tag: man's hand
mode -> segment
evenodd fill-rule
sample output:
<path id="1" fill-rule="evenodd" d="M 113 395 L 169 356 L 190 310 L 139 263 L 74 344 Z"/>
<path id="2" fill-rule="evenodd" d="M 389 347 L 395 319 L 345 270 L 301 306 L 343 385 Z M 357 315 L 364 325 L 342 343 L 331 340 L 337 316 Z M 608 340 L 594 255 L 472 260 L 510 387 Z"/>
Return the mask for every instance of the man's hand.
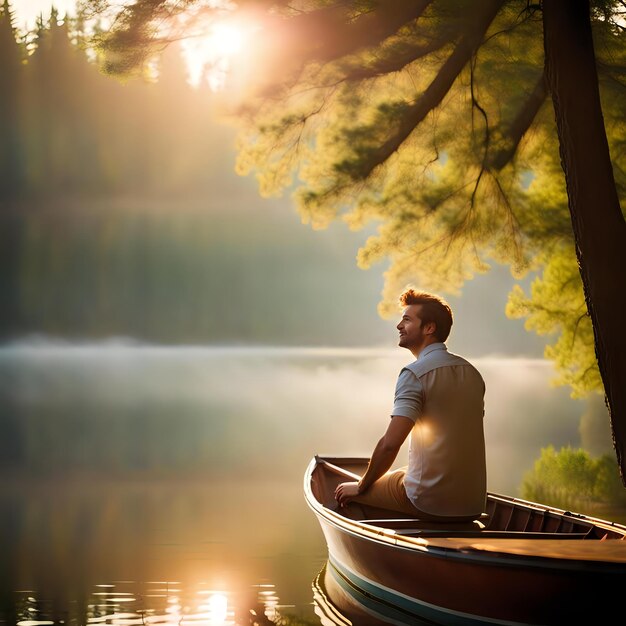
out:
<path id="1" fill-rule="evenodd" d="M 345 506 L 347 504 L 355 497 L 359 495 L 359 482 L 345 482 L 338 485 L 335 491 L 335 498 L 341 506 Z"/>
<path id="2" fill-rule="evenodd" d="M 411 419 L 403 416 L 392 416 L 391 420 L 385 434 L 378 443 L 375 448 L 365 473 L 359 482 L 347 482 L 339 484 L 335 491 L 335 498 L 341 506 L 344 506 L 356 497 L 370 488 L 373 483 L 385 474 L 391 468 L 400 448 L 410 432 L 414 424 Z"/>

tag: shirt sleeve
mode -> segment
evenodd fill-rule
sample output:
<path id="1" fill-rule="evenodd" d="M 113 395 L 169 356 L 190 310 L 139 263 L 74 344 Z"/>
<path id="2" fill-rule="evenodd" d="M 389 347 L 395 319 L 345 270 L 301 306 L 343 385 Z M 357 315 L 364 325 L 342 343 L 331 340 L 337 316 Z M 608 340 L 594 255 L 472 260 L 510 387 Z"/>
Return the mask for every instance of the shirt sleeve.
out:
<path id="1" fill-rule="evenodd" d="M 401 416 L 406 417 L 415 422 L 422 412 L 423 396 L 423 388 L 421 383 L 417 377 L 409 370 L 405 368 L 400 372 L 396 386 L 392 416 Z"/>

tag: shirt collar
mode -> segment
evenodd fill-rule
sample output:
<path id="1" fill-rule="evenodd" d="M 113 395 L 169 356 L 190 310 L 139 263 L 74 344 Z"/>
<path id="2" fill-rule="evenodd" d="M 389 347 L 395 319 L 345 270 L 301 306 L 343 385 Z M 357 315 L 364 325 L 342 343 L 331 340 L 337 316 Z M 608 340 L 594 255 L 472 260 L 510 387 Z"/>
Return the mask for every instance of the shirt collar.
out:
<path id="1" fill-rule="evenodd" d="M 447 351 L 446 345 L 442 342 L 438 342 L 431 344 L 424 348 L 419 355 L 418 360 L 420 360 L 429 354 L 436 351 L 442 350 Z"/>

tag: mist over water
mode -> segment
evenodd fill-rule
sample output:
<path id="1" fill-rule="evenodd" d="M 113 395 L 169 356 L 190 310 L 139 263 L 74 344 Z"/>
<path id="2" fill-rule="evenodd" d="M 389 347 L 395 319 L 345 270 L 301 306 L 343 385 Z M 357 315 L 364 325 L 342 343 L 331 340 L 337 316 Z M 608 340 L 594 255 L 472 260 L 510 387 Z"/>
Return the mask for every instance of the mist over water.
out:
<path id="1" fill-rule="evenodd" d="M 9 345 L 0 350 L 0 392 L 3 398 L 4 462 L 9 470 L 38 474 L 84 472 L 166 478 L 216 472 L 243 475 L 260 470 L 278 477 L 300 472 L 314 453 L 368 455 L 387 425 L 397 374 L 410 355 L 402 350 L 298 348 L 167 347 L 118 342 L 71 344 L 40 340 Z M 551 387 L 552 371 L 550 364 L 540 359 L 484 357 L 472 359 L 483 375 L 487 386 L 485 427 L 489 457 L 490 489 L 515 493 L 523 475 L 546 444 L 580 446 L 579 423 L 586 406 L 568 397 L 567 389 Z"/>

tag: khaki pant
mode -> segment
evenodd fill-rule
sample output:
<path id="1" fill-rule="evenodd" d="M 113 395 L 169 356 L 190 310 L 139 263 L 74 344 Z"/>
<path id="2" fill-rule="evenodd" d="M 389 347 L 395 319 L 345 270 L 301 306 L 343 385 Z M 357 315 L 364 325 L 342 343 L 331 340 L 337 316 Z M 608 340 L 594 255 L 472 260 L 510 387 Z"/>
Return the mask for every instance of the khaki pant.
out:
<path id="1" fill-rule="evenodd" d="M 407 467 L 404 467 L 387 473 L 379 479 L 364 493 L 352 499 L 356 503 L 398 511 L 419 519 L 435 521 L 468 521 L 478 516 L 466 517 L 439 516 L 427 513 L 414 506 L 407 496 L 403 482 Z"/>

